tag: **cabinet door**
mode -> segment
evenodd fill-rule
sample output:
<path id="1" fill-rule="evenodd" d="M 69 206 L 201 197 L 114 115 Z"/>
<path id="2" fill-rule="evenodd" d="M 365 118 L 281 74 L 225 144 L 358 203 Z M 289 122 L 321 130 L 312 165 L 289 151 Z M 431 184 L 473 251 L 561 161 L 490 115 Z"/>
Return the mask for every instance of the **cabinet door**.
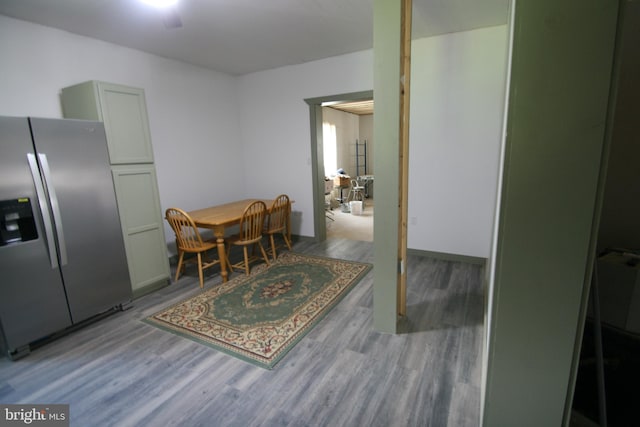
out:
<path id="1" fill-rule="evenodd" d="M 99 98 L 99 104 L 105 126 L 109 148 L 110 160 L 112 164 L 153 163 L 153 153 L 148 121 L 147 109 L 144 92 L 142 89 L 102 82 L 97 83 Z"/>
<path id="2" fill-rule="evenodd" d="M 164 280 L 169 281 L 170 270 L 163 225 L 163 221 L 159 199 L 154 165 L 130 165 L 128 166 L 113 166 L 112 170 L 125 245 L 133 293 L 137 296 L 145 292 L 135 292 Z"/>

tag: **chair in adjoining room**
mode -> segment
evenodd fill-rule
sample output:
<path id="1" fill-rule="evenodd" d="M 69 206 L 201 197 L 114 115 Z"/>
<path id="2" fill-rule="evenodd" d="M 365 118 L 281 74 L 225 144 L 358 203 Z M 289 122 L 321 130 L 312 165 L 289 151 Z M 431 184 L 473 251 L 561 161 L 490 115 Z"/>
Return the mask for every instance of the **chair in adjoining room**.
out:
<path id="1" fill-rule="evenodd" d="M 250 258 L 248 251 L 248 245 L 256 245 L 258 246 L 267 265 L 269 265 L 269 261 L 267 255 L 261 242 L 265 217 L 267 210 L 265 203 L 261 201 L 255 201 L 248 205 L 245 209 L 240 221 L 238 234 L 226 238 L 227 244 L 227 260 L 228 260 L 232 245 L 243 246 L 244 260 L 232 265 L 229 260 L 229 267 L 231 272 L 235 268 L 244 269 L 246 276 L 250 274 L 249 262 L 259 258 L 253 255 L 253 250 Z"/>
<path id="2" fill-rule="evenodd" d="M 270 240 L 271 253 L 274 261 L 277 257 L 275 239 L 275 235 L 279 233 L 281 234 L 285 243 L 289 250 L 293 249 L 288 235 L 289 230 L 291 206 L 289 198 L 286 194 L 282 194 L 276 197 L 269 210 L 268 218 L 266 222 L 266 226 L 263 233 L 269 236 Z"/>
<path id="3" fill-rule="evenodd" d="M 220 263 L 220 259 L 208 258 L 206 252 L 210 250 L 217 250 L 217 246 L 215 242 L 203 240 L 194 222 L 186 212 L 178 208 L 168 208 L 165 213 L 165 218 L 169 223 L 175 234 L 177 249 L 179 256 L 175 279 L 176 282 L 184 270 L 185 262 L 192 262 L 192 260 L 185 260 L 185 254 L 195 254 L 198 268 L 200 288 L 203 288 L 204 284 L 203 270 Z"/>
<path id="4" fill-rule="evenodd" d="M 347 196 L 347 201 L 362 201 L 364 205 L 364 193 L 365 187 L 359 184 L 357 180 L 353 179 L 351 181 L 351 187 Z"/>

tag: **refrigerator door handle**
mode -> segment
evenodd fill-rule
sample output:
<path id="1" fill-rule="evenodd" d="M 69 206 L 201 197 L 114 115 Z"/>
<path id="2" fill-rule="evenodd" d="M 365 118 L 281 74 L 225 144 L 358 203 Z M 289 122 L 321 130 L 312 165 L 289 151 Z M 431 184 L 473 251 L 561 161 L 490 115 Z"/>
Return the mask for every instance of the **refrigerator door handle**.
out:
<path id="1" fill-rule="evenodd" d="M 45 233 L 49 256 L 52 270 L 58 267 L 57 253 L 53 233 L 53 229 L 50 216 L 48 209 L 44 188 L 41 179 L 36 159 L 34 154 L 28 152 L 27 156 L 36 191 L 39 206 L 44 224 Z"/>
<path id="2" fill-rule="evenodd" d="M 51 174 L 46 154 L 38 153 L 38 157 L 42 168 L 44 179 L 48 192 L 54 219 L 54 222 L 58 239 L 58 243 L 60 259 L 60 265 L 62 266 L 67 265 L 67 260 L 66 243 L 65 241 L 61 215 L 58 200 L 53 183 L 51 178 Z"/>

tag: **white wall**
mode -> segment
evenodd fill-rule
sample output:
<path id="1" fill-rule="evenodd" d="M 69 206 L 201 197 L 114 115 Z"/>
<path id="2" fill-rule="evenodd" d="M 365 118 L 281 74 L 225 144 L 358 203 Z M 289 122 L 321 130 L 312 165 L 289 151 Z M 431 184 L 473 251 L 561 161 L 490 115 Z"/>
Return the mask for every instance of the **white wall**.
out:
<path id="1" fill-rule="evenodd" d="M 294 234 L 313 236 L 313 213 L 309 108 L 303 99 L 368 90 L 373 88 L 372 51 L 365 51 L 318 61 L 245 75 L 239 78 L 239 98 L 240 102 L 245 171 L 248 181 L 247 196 L 264 196 L 286 193 L 294 200 L 292 226 Z"/>
<path id="2" fill-rule="evenodd" d="M 488 28 L 417 40 L 412 43 L 412 53 L 409 182 L 409 213 L 408 248 L 487 258 L 490 253 L 491 234 L 495 208 L 505 87 L 507 50 L 507 26 Z"/>
<path id="3" fill-rule="evenodd" d="M 236 77 L 61 31 L 0 16 L 0 115 L 62 117 L 58 93 L 62 87 L 88 80 L 101 80 L 145 88 L 162 206 L 177 205 L 189 209 L 245 197 L 265 197 L 285 192 L 294 199 L 293 233 L 313 236 L 309 109 L 304 99 L 373 89 L 373 51 L 367 51 Z M 498 151 L 503 99 L 506 27 L 502 26 L 413 41 L 412 76 L 409 216 L 417 223 L 409 226 L 409 248 L 482 257 L 488 257 L 498 168 Z M 168 240 L 173 238 L 166 227 Z"/>
<path id="4" fill-rule="evenodd" d="M 409 248 L 480 257 L 489 257 L 495 202 L 504 94 L 507 26 L 500 26 L 467 32 L 450 34 L 414 41 L 412 48 L 409 217 L 415 219 L 415 224 L 409 224 Z M 309 127 L 309 110 L 303 99 L 373 89 L 373 60 L 371 51 L 357 53 L 243 76 L 239 85 L 244 149 L 261 154 L 247 159 L 247 174 L 253 182 L 251 190 L 257 194 L 271 194 L 276 186 L 296 200 L 294 208 L 302 214 L 294 225 L 300 235 L 313 235 Z M 292 178 L 283 183 L 282 174 Z M 283 167 L 274 169 L 271 161 Z"/>
<path id="5" fill-rule="evenodd" d="M 62 117 L 59 95 L 61 88 L 88 80 L 100 80 L 144 88 L 147 102 L 162 208 L 176 206 L 192 209 L 235 199 L 243 193 L 241 145 L 237 96 L 237 79 L 231 76 L 58 30 L 0 16 L 0 115 L 17 116 Z M 165 224 L 167 240 L 173 240 L 169 227 Z"/>

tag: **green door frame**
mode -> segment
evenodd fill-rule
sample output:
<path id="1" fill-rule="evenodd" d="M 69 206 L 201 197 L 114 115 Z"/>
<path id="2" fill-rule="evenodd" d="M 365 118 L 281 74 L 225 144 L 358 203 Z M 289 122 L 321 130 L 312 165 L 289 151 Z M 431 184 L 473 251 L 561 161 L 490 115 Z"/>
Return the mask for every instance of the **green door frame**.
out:
<path id="1" fill-rule="evenodd" d="M 329 103 L 359 101 L 373 99 L 373 90 L 366 91 L 347 93 L 321 97 L 311 98 L 303 100 L 309 105 L 310 119 L 312 180 L 313 196 L 314 228 L 314 232 L 315 240 L 320 242 L 326 240 L 326 224 L 324 208 L 324 167 L 323 146 L 322 123 L 322 106 Z"/>

